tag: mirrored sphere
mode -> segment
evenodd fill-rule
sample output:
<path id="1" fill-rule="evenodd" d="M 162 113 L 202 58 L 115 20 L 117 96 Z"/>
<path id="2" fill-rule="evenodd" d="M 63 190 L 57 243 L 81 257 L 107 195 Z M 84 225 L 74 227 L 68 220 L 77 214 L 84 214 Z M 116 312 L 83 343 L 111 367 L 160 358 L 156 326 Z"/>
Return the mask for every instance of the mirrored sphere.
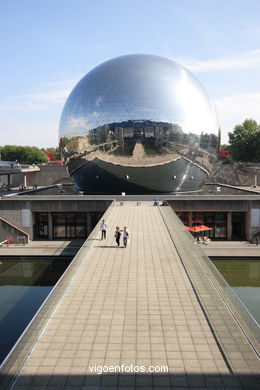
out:
<path id="1" fill-rule="evenodd" d="M 187 70 L 178 64 L 165 58 L 151 55 L 127 55 L 110 60 L 96 67 L 80 80 L 72 91 L 65 104 L 60 121 L 60 144 L 62 155 L 72 180 L 78 189 L 87 193 L 165 193 L 195 191 L 199 190 L 209 176 L 218 146 L 218 125 L 215 109 L 200 82 Z"/>

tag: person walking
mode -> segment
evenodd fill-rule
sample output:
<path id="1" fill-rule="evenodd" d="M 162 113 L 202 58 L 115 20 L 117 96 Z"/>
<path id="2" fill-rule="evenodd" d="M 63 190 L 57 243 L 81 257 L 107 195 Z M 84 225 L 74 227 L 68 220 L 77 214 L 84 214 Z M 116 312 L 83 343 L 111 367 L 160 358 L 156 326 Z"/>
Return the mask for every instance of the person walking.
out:
<path id="1" fill-rule="evenodd" d="M 118 248 L 120 245 L 120 240 L 121 234 L 120 229 L 118 226 L 116 227 L 115 236 L 116 241 Z"/>
<path id="2" fill-rule="evenodd" d="M 128 247 L 127 246 L 127 244 L 129 240 L 129 233 L 126 226 L 124 226 L 123 235 L 123 240 L 124 248 Z"/>
<path id="3" fill-rule="evenodd" d="M 107 226 L 104 219 L 103 218 L 101 225 L 100 230 L 101 228 L 101 240 L 106 239 L 106 234 Z"/>

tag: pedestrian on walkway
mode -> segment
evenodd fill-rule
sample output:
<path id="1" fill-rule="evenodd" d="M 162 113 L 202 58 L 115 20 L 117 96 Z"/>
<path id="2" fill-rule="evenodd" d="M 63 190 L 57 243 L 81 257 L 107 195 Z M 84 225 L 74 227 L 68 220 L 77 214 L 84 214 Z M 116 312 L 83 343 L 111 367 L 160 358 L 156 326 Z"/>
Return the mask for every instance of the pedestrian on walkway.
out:
<path id="1" fill-rule="evenodd" d="M 118 247 L 120 246 L 120 238 L 121 236 L 120 227 L 117 226 L 116 228 L 115 235 L 116 242 Z"/>
<path id="2" fill-rule="evenodd" d="M 124 226 L 123 235 L 123 240 L 124 248 L 128 247 L 127 246 L 127 244 L 129 240 L 129 233 L 126 226 Z"/>
<path id="3" fill-rule="evenodd" d="M 106 239 L 106 234 L 107 226 L 104 219 L 103 218 L 101 225 L 100 230 L 101 228 L 101 240 L 103 240 L 103 238 Z"/>

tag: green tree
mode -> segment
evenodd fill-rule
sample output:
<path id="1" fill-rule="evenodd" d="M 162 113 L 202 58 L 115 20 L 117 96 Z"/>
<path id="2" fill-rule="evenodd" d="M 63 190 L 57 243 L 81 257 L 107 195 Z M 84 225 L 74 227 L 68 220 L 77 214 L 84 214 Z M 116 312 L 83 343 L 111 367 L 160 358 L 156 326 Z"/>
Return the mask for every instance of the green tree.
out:
<path id="1" fill-rule="evenodd" d="M 1 159 L 5 161 L 16 161 L 22 164 L 35 164 L 46 163 L 49 161 L 48 160 L 44 152 L 38 148 L 37 147 L 25 146 L 6 145 L 1 148 Z"/>
<path id="2" fill-rule="evenodd" d="M 234 131 L 229 133 L 229 138 L 230 148 L 232 155 L 232 160 L 239 162 L 243 161 L 252 162 L 260 162 L 260 125 L 255 121 L 251 119 L 246 119 L 243 124 L 235 126 Z"/>

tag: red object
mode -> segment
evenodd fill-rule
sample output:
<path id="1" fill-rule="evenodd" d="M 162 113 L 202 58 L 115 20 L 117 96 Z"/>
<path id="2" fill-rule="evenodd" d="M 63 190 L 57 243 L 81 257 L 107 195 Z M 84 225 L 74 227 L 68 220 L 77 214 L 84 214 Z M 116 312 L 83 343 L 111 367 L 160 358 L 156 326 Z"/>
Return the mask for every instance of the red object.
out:
<path id="1" fill-rule="evenodd" d="M 196 226 L 199 227 L 201 231 L 204 230 L 212 230 L 212 228 L 206 226 L 202 224 L 203 225 Z"/>
<path id="2" fill-rule="evenodd" d="M 220 149 L 218 154 L 218 158 L 219 160 L 223 160 L 231 156 L 231 151 L 227 150 L 222 150 Z"/>
<path id="3" fill-rule="evenodd" d="M 211 230 L 213 229 L 204 225 L 197 225 L 199 226 L 187 227 L 189 226 L 184 226 L 185 229 L 190 231 L 197 232 L 209 230 Z"/>
<path id="4" fill-rule="evenodd" d="M 7 245 L 8 248 L 11 241 L 11 238 L 9 237 L 5 240 L 8 242 L 6 243 Z"/>
<path id="5" fill-rule="evenodd" d="M 48 164 L 53 165 L 51 164 L 63 165 L 63 161 L 62 160 L 58 160 L 55 155 L 55 152 L 45 151 L 44 152 L 48 160 Z"/>

